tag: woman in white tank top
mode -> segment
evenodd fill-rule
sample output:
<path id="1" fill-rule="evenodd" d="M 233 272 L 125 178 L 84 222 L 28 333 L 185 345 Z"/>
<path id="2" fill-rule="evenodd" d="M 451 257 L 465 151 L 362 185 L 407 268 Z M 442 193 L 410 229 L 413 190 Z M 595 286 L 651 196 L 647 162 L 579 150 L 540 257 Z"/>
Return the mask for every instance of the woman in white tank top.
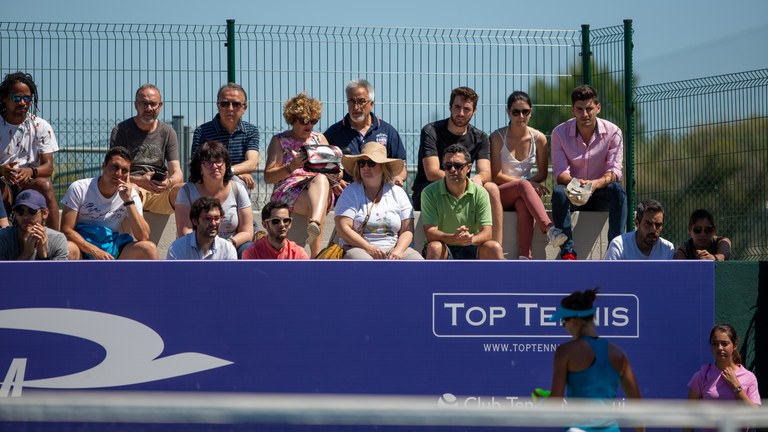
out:
<path id="1" fill-rule="evenodd" d="M 515 210 L 518 214 L 518 243 L 520 259 L 532 259 L 531 247 L 533 235 L 534 220 L 542 233 L 548 236 L 549 243 L 556 248 L 568 238 L 558 229 L 554 227 L 545 210 L 540 196 L 550 192 L 542 183 L 546 180 L 548 173 L 548 154 L 546 137 L 540 132 L 528 126 L 532 110 L 532 104 L 529 96 L 525 92 L 517 91 L 508 96 L 506 112 L 510 120 L 508 125 L 493 132 L 490 137 L 491 147 L 491 168 L 493 180 L 499 187 L 503 210 Z M 532 173 L 536 166 L 536 174 Z"/>

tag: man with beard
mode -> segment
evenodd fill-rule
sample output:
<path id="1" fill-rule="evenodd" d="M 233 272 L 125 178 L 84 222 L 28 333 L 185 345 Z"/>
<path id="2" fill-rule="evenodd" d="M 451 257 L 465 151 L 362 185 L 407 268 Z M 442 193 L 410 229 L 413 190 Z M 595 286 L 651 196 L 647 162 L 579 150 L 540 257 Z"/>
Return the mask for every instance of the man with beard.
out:
<path id="1" fill-rule="evenodd" d="M 21 191 L 17 197 L 13 210 L 15 217 L 15 222 L 14 226 L 0 230 L 0 260 L 67 260 L 68 251 L 66 237 L 60 232 L 44 227 L 48 213 L 45 199 L 40 193 L 33 189 Z"/>
<path id="2" fill-rule="evenodd" d="M 492 239 L 492 222 L 489 196 L 484 188 L 468 179 L 468 174 L 471 168 L 471 158 L 469 153 L 461 144 L 453 144 L 445 149 L 443 158 L 442 169 L 445 173 L 443 179 L 427 186 L 423 191 L 421 217 L 427 243 L 422 253 L 426 259 L 491 259 L 500 260 L 504 259 L 501 245 Z"/>
<path id="3" fill-rule="evenodd" d="M 304 249 L 295 243 L 286 238 L 292 222 L 288 204 L 282 202 L 272 201 L 265 205 L 262 211 L 262 224 L 265 229 L 267 234 L 263 237 L 257 240 L 247 249 L 243 252 L 242 259 L 307 259 L 309 258 Z"/>
<path id="4" fill-rule="evenodd" d="M 3 203 L 12 206 L 16 196 L 22 190 L 35 189 L 45 197 L 48 210 L 47 226 L 53 229 L 59 229 L 59 208 L 51 180 L 54 169 L 53 153 L 58 151 L 57 139 L 49 123 L 36 115 L 38 100 L 38 90 L 30 74 L 16 72 L 6 75 L 0 86 L 0 165 L 0 190 L 3 196 Z"/>
<path id="5" fill-rule="evenodd" d="M 110 147 L 121 146 L 127 149 L 132 155 L 131 170 L 131 182 L 136 185 L 145 211 L 160 214 L 173 214 L 177 194 L 183 182 L 183 177 L 179 160 L 178 139 L 175 130 L 167 123 L 157 120 L 163 105 L 161 94 L 158 88 L 152 84 L 147 83 L 139 87 L 135 94 L 134 105 L 137 115 L 114 126 L 111 134 Z"/>
<path id="6" fill-rule="evenodd" d="M 422 129 L 419 149 L 417 174 L 412 187 L 414 210 L 421 210 L 421 191 L 428 185 L 445 177 L 447 173 L 440 166 L 449 145 L 458 144 L 465 148 L 475 163 L 475 174 L 469 180 L 484 188 L 489 195 L 492 217 L 492 239 L 501 245 L 503 234 L 503 213 L 498 186 L 491 181 L 490 142 L 487 134 L 471 125 L 470 121 L 477 110 L 478 96 L 474 90 L 468 87 L 459 87 L 451 91 L 449 106 L 450 118 L 428 124 Z M 470 165 L 466 173 L 471 171 Z"/>
<path id="7" fill-rule="evenodd" d="M 259 156 L 259 131 L 255 125 L 241 120 L 248 107 L 247 100 L 247 95 L 243 87 L 235 83 L 228 83 L 219 89 L 216 102 L 218 113 L 212 121 L 200 125 L 194 132 L 191 152 L 193 156 L 202 144 L 208 141 L 219 141 L 228 149 L 232 164 L 231 169 L 235 180 L 243 182 L 249 190 L 255 189 L 255 181 L 251 175 L 257 171 Z"/>
<path id="8" fill-rule="evenodd" d="M 345 89 L 348 114 L 340 121 L 331 126 L 324 134 L 329 143 L 342 149 L 344 154 L 353 155 L 359 155 L 364 144 L 371 142 L 375 142 L 385 147 L 387 151 L 387 157 L 406 160 L 406 151 L 399 134 L 394 127 L 377 117 L 373 112 L 375 93 L 372 84 L 366 80 L 350 80 Z M 394 183 L 402 187 L 407 177 L 407 168 L 404 164 L 401 173 L 395 173 Z M 352 181 L 351 176 L 345 172 L 345 181 Z"/>
<path id="9" fill-rule="evenodd" d="M 237 251 L 232 243 L 218 236 L 219 230 L 223 216 L 223 209 L 218 199 L 206 197 L 201 197 L 192 204 L 189 215 L 193 228 L 193 232 L 175 240 L 168 249 L 167 260 L 237 260 Z"/>
<path id="10" fill-rule="evenodd" d="M 70 259 L 91 259 L 102 260 L 125 259 L 157 259 L 156 245 L 149 240 L 150 228 L 143 216 L 142 203 L 130 180 L 131 156 L 127 149 L 117 146 L 107 150 L 102 166 L 102 174 L 94 178 L 78 180 L 71 184 L 62 200 L 64 207 L 62 214 L 61 231 L 67 237 Z"/>
<path id="11" fill-rule="evenodd" d="M 663 228 L 664 210 L 660 202 L 651 199 L 641 202 L 637 207 L 635 220 L 636 230 L 616 237 L 610 243 L 604 259 L 609 260 L 667 260 L 672 259 L 675 251 L 673 244 L 660 236 Z"/>

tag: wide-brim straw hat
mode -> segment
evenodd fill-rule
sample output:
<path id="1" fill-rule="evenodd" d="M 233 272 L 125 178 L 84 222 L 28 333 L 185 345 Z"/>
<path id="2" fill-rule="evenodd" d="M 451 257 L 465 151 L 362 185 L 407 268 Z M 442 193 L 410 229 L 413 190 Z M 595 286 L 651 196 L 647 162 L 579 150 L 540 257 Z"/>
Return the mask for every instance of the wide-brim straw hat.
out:
<path id="1" fill-rule="evenodd" d="M 379 164 L 390 164 L 393 173 L 397 174 L 403 171 L 404 166 L 404 162 L 402 159 L 394 158 L 387 158 L 386 153 L 386 147 L 378 142 L 373 141 L 364 144 L 359 155 L 344 155 L 342 159 L 342 163 L 344 170 L 348 173 L 352 173 L 357 160 L 362 158 L 369 159 Z"/>

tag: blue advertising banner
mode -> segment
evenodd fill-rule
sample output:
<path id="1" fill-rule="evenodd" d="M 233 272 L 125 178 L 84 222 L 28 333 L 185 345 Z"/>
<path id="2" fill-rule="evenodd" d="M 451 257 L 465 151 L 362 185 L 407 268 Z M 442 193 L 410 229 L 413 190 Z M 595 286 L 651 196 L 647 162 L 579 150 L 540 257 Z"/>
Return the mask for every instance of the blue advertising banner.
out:
<path id="1" fill-rule="evenodd" d="M 712 360 L 706 339 L 714 318 L 714 264 L 706 262 L 464 262 L 240 261 L 236 262 L 140 262 L 0 263 L 4 283 L 0 303 L 0 398 L 22 397 L 28 389 L 107 389 L 221 392 L 396 394 L 434 396 L 436 403 L 475 405 L 497 402 L 513 408 L 530 404 L 533 388 L 549 389 L 556 346 L 570 339 L 560 323 L 547 321 L 565 294 L 600 286 L 595 319 L 599 333 L 624 349 L 632 363 L 645 398 L 686 398 L 688 379 L 702 364 Z"/>

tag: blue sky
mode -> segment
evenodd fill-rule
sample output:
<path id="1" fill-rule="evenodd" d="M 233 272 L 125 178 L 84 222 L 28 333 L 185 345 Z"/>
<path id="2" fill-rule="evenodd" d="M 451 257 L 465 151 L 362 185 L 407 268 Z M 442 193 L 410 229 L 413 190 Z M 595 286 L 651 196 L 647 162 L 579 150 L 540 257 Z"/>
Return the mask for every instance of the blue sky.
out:
<path id="1" fill-rule="evenodd" d="M 725 1 L 697 0 L 661 0 L 627 1 L 620 0 L 572 1 L 555 0 L 521 1 L 391 0 L 379 2 L 362 2 L 331 0 L 250 1 L 236 0 L 217 2 L 194 0 L 183 1 L 137 0 L 122 2 L 75 0 L 38 0 L 28 8 L 20 5 L 4 9 L 0 21 L 127 23 L 222 24 L 230 17 L 243 24 L 283 24 L 351 26 L 489 28 L 526 29 L 579 29 L 582 24 L 590 24 L 592 29 L 621 25 L 624 19 L 632 19 L 634 28 L 636 85 L 652 84 L 759 69 L 768 67 L 768 0 Z"/>

